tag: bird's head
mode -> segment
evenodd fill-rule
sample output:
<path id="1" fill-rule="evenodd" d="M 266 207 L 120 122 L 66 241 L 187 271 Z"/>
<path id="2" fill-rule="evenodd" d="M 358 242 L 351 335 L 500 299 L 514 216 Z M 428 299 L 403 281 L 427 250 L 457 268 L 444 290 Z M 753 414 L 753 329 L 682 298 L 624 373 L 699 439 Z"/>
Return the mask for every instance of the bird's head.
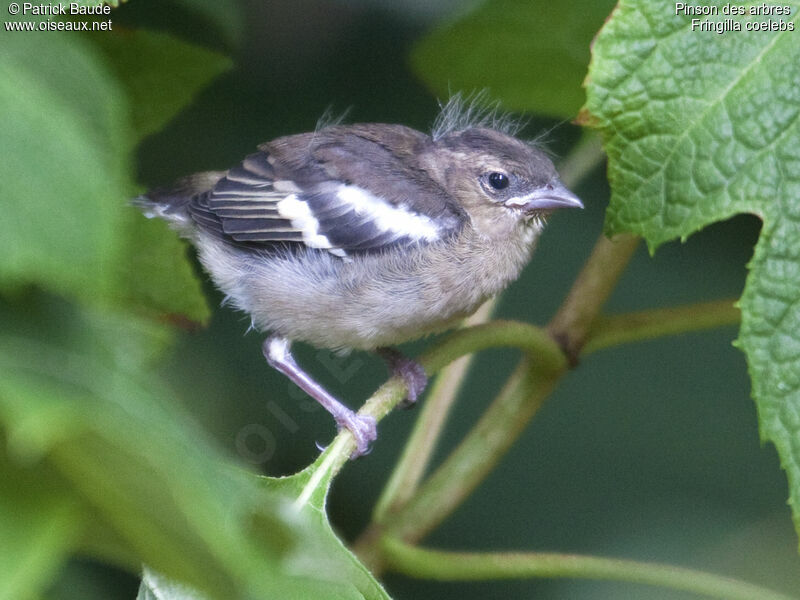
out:
<path id="1" fill-rule="evenodd" d="M 541 226 L 545 217 L 558 208 L 583 208 L 583 204 L 560 180 L 552 162 L 541 149 L 502 132 L 487 127 L 474 127 L 458 131 L 453 131 L 433 141 L 428 159 L 429 171 L 452 196 L 456 198 L 471 219 L 473 227 L 479 232 L 492 237 L 505 234 L 521 225 Z"/>

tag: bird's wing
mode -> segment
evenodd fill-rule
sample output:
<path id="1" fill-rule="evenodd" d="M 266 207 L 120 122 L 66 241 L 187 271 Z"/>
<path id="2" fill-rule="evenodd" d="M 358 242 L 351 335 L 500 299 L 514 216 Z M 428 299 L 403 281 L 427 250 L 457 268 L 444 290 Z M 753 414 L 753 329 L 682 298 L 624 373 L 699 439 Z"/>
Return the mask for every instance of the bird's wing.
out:
<path id="1" fill-rule="evenodd" d="M 264 146 L 228 172 L 208 192 L 194 197 L 188 208 L 192 218 L 200 227 L 235 244 L 264 248 L 279 244 L 297 244 L 342 256 L 434 242 L 456 231 L 464 219 L 441 189 L 417 170 L 409 170 L 401 159 L 383 146 L 343 128 L 347 133 L 337 136 L 314 134 L 285 138 Z"/>

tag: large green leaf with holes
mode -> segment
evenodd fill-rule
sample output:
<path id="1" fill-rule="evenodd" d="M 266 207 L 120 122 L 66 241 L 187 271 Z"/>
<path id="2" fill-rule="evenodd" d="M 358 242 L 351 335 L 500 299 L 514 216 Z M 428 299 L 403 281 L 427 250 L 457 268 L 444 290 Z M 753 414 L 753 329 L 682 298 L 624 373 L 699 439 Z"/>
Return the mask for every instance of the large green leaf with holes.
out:
<path id="1" fill-rule="evenodd" d="M 746 353 L 763 438 L 775 444 L 788 477 L 795 524 L 800 532 L 800 38 L 797 2 L 780 3 L 791 8 L 791 15 L 760 15 L 700 17 L 675 13 L 675 4 L 651 0 L 623 0 L 596 39 L 587 84 L 587 102 L 581 119 L 602 132 L 608 157 L 612 197 L 605 222 L 608 234 L 629 231 L 643 235 L 653 251 L 662 242 L 685 237 L 709 224 L 743 212 L 757 215 L 764 221 L 741 301 L 742 323 L 738 344 Z"/>

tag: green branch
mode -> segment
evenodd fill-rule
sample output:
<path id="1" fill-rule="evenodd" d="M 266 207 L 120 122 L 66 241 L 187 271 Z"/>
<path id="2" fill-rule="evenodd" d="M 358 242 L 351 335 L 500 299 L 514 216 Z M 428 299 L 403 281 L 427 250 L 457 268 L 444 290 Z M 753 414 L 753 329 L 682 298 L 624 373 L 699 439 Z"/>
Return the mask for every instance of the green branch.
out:
<path id="1" fill-rule="evenodd" d="M 629 235 L 618 235 L 613 241 L 601 234 L 590 256 L 558 311 L 549 324 L 548 331 L 559 343 L 574 365 L 588 334 L 598 317 L 603 306 L 616 285 L 639 243 L 640 237 Z"/>
<path id="2" fill-rule="evenodd" d="M 455 349 L 460 344 L 472 344 L 481 339 L 493 346 L 510 345 L 526 352 L 526 357 L 510 377 L 504 387 L 475 426 L 448 458 L 429 478 L 419 491 L 396 516 L 386 514 L 386 526 L 408 540 L 419 539 L 439 523 L 461 503 L 483 479 L 515 440 L 538 409 L 567 365 L 559 348 L 543 329 L 520 323 L 496 321 L 462 330 L 451 336 L 450 348 Z M 455 357 L 447 355 L 448 346 L 439 346 L 424 354 L 421 360 L 423 364 L 449 363 Z"/>
<path id="3" fill-rule="evenodd" d="M 423 353 L 418 359 L 428 374 L 434 373 L 461 356 L 489 348 L 514 347 L 531 354 L 541 368 L 549 370 L 560 370 L 565 364 L 564 357 L 559 347 L 542 328 L 527 323 L 512 321 L 496 320 L 488 323 L 457 331 L 450 335 L 441 343 Z"/>
<path id="4" fill-rule="evenodd" d="M 598 318 L 588 335 L 582 354 L 587 354 L 607 347 L 665 336 L 737 324 L 740 320 L 740 311 L 735 305 L 735 299 L 727 299 L 683 306 L 648 310 Z"/>
<path id="5" fill-rule="evenodd" d="M 564 369 L 565 361 L 560 349 L 543 329 L 529 324 L 509 321 L 495 321 L 485 324 L 457 331 L 421 355 L 418 360 L 429 376 L 460 357 L 490 348 L 516 347 L 536 357 L 537 369 L 552 370 Z M 335 476 L 347 461 L 355 447 L 355 440 L 348 430 L 342 429 L 325 452 L 323 463 L 326 468 L 320 470 L 312 485 L 307 486 L 298 502 L 301 506 L 313 494 L 316 488 Z M 393 377 L 380 387 L 359 410 L 359 414 L 372 416 L 378 422 L 398 404 L 405 394 L 404 384 L 400 378 Z"/>
<path id="6" fill-rule="evenodd" d="M 378 522 L 383 520 L 387 512 L 396 510 L 413 497 L 427 469 L 451 409 L 454 404 L 475 356 L 471 354 L 459 358 L 442 369 L 430 387 L 411 434 L 407 440 L 402 454 L 381 494 L 373 512 L 373 521 Z M 464 321 L 464 329 L 488 322 L 497 304 L 497 297 L 485 302 L 476 313 Z"/>
<path id="7" fill-rule="evenodd" d="M 565 364 L 563 353 L 543 329 L 526 323 L 507 321 L 494 321 L 456 331 L 424 354 L 418 359 L 430 376 L 459 358 L 488 348 L 517 347 L 536 359 L 534 363 L 521 363 L 477 425 L 441 467 L 434 473 L 406 511 L 388 503 L 395 495 L 385 496 L 375 519 L 375 523 L 382 523 L 392 511 L 392 523 L 407 519 L 411 524 L 397 529 L 409 536 L 403 539 L 416 539 L 440 522 L 478 485 L 524 428 L 539 406 L 564 371 Z M 655 309 L 613 316 L 596 317 L 592 329 L 579 335 L 585 342 L 584 354 L 612 346 L 647 339 L 734 324 L 739 321 L 739 312 L 732 300 L 721 300 L 673 308 Z M 392 378 L 376 391 L 359 412 L 380 420 L 393 409 L 402 398 L 405 390 L 401 380 Z M 343 467 L 356 444 L 348 430 L 342 430 L 326 452 L 333 453 L 326 464 L 334 476 Z M 433 435 L 426 443 L 425 457 L 436 440 Z M 420 456 L 406 449 L 411 459 L 409 465 Z M 394 493 L 402 489 L 402 480 L 394 484 Z M 588 304 L 584 304 L 579 314 L 586 314 Z M 416 482 L 421 475 L 420 470 L 413 476 Z M 434 414 L 444 410 L 434 405 Z M 411 501 L 411 496 L 407 495 L 402 499 Z"/>
<path id="8" fill-rule="evenodd" d="M 792 597 L 729 578 L 708 573 L 661 564 L 586 556 L 551 553 L 461 553 L 424 549 L 407 544 L 395 538 L 386 537 L 380 541 L 387 565 L 391 570 L 415 577 L 447 581 L 460 581 L 535 578 L 572 578 L 621 581 L 675 589 L 727 600 L 798 600 Z"/>
<path id="9" fill-rule="evenodd" d="M 522 343 L 514 345 L 528 351 L 527 357 L 519 364 L 501 392 L 461 443 L 406 504 L 392 513 L 381 512 L 381 522 L 374 522 L 357 541 L 355 549 L 364 560 L 371 561 L 373 568 L 379 569 L 379 561 L 373 560 L 372 546 L 383 530 L 406 541 L 419 540 L 452 513 L 491 471 L 527 425 L 566 369 L 564 353 L 575 360 L 601 309 L 640 241 L 635 236 L 621 236 L 613 242 L 601 236 L 564 303 L 548 327 L 547 333 L 528 325 L 537 342 L 529 346 Z M 497 331 L 494 322 L 485 325 L 460 331 L 452 336 L 507 335 L 511 332 Z M 525 342 L 525 330 L 513 328 L 513 335 L 520 336 L 519 342 Z M 431 354 L 440 353 L 436 347 Z"/>
<path id="10" fill-rule="evenodd" d="M 451 454 L 425 482 L 418 492 L 398 513 L 387 515 L 383 525 L 386 531 L 407 541 L 418 541 L 439 524 L 463 502 L 488 474 L 518 437 L 551 391 L 562 372 L 566 370 L 566 363 L 563 359 L 560 368 L 548 368 L 538 364 L 528 357 L 519 364 L 500 393 L 490 405 L 476 425 Z"/>

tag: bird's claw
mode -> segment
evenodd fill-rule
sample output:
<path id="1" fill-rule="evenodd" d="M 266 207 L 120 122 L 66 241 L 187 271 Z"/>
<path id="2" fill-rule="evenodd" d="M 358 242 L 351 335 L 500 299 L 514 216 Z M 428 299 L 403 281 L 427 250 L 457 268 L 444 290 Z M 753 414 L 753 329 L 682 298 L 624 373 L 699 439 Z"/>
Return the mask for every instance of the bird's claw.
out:
<path id="1" fill-rule="evenodd" d="M 394 348 L 378 348 L 378 353 L 387 363 L 393 375 L 402 378 L 407 390 L 407 395 L 400 405 L 403 408 L 408 408 L 413 406 L 427 385 L 428 377 L 423 368 L 419 363 L 412 359 L 405 356 Z"/>
<path id="2" fill-rule="evenodd" d="M 374 417 L 367 415 L 361 415 L 351 412 L 350 414 L 341 416 L 336 419 L 339 429 L 347 429 L 354 437 L 356 444 L 356 448 L 351 455 L 351 460 L 367 454 L 371 451 L 370 445 L 377 437 L 377 423 Z"/>
<path id="3" fill-rule="evenodd" d="M 427 386 L 428 378 L 422 366 L 417 362 L 411 359 L 405 358 L 396 367 L 395 373 L 402 378 L 407 388 L 407 396 L 401 403 L 401 408 L 409 408 L 415 405 L 418 398 L 423 392 Z"/>

